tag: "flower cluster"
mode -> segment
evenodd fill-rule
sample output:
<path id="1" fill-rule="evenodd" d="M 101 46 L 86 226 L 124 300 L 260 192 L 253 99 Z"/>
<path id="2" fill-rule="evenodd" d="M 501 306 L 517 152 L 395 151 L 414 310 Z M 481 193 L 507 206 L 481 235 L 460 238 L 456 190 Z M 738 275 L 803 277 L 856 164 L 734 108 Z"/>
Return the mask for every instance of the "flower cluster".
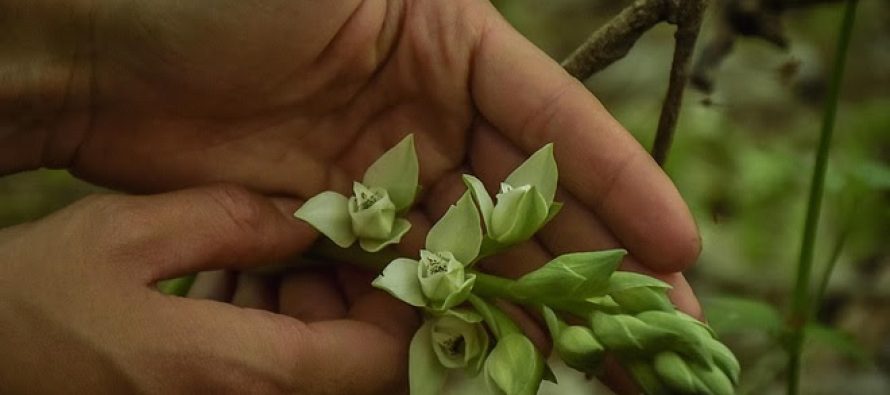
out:
<path id="1" fill-rule="evenodd" d="M 668 284 L 648 276 L 616 270 L 627 252 L 622 249 L 564 254 L 517 280 L 503 279 L 473 270 L 474 263 L 527 240 L 559 212 L 561 204 L 553 201 L 556 193 L 558 174 L 551 143 L 534 153 L 502 182 L 493 200 L 482 181 L 471 175 L 462 176 L 468 190 L 431 228 L 416 259 L 392 256 L 372 285 L 423 311 L 426 320 L 410 342 L 409 381 L 411 395 L 433 395 L 440 392 L 449 374 L 458 372 L 472 377 L 481 376 L 476 393 L 503 395 L 534 395 L 543 380 L 556 380 L 540 352 L 505 313 L 489 302 L 493 297 L 540 308 L 559 356 L 569 367 L 588 373 L 600 370 L 605 352 L 614 354 L 646 394 L 733 394 L 740 368 L 731 351 L 718 341 L 708 326 L 676 310 L 666 295 Z M 383 254 L 386 246 L 397 243 L 410 227 L 408 221 L 398 216 L 409 208 L 417 192 L 418 166 L 411 135 L 376 161 L 353 187 L 354 195 L 348 198 L 334 192 L 324 192 L 307 201 L 294 215 L 308 222 L 340 247 L 348 248 L 357 241 L 364 252 Z"/>

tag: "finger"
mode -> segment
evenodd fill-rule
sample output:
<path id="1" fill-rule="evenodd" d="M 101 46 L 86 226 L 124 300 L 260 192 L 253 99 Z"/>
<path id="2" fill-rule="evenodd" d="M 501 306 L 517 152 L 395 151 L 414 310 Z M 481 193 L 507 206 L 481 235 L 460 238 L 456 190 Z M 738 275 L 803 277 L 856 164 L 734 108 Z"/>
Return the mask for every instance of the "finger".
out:
<path id="1" fill-rule="evenodd" d="M 187 293 L 187 297 L 195 299 L 206 299 L 220 301 L 230 301 L 235 287 L 235 277 L 232 273 L 225 270 L 203 271 L 197 274 L 195 280 Z"/>
<path id="2" fill-rule="evenodd" d="M 643 149 L 606 111 L 586 89 L 493 12 L 489 24 L 478 44 L 471 83 L 474 98 L 483 115 L 512 142 L 529 153 L 549 142 L 553 142 L 563 185 L 601 218 L 618 239 L 648 266 L 660 272 L 678 271 L 691 265 L 698 256 L 700 244 L 696 227 L 687 207 L 670 181 Z"/>
<path id="3" fill-rule="evenodd" d="M 276 281 L 268 276 L 245 272 L 242 272 L 237 275 L 236 287 L 232 297 L 231 303 L 236 306 L 264 310 L 272 312 L 277 311 Z"/>
<path id="4" fill-rule="evenodd" d="M 157 358 L 156 366 L 171 366 L 170 361 L 194 361 L 197 355 L 201 361 L 188 366 L 190 377 L 208 377 L 210 382 L 219 384 L 217 388 L 201 388 L 208 392 L 265 393 L 325 393 L 372 394 L 395 393 L 404 386 L 407 364 L 407 347 L 416 321 L 398 321 L 405 318 L 387 305 L 370 310 L 375 317 L 385 310 L 393 320 L 382 327 L 375 322 L 361 321 L 370 314 L 363 312 L 352 314 L 353 320 L 321 321 L 307 324 L 283 315 L 206 301 L 180 298 L 172 299 L 175 308 L 158 307 L 145 317 L 145 327 L 154 327 L 149 323 L 164 322 L 169 324 L 152 330 L 165 341 L 152 346 L 151 352 L 141 358 Z M 182 374 L 176 370 L 172 375 Z"/>
<path id="5" fill-rule="evenodd" d="M 317 236 L 316 232 L 304 222 L 296 221 L 291 215 L 298 202 L 288 199 L 271 199 L 232 185 L 217 185 L 150 196 L 124 198 L 111 215 L 111 240 L 118 255 L 139 257 L 138 261 L 144 263 L 138 268 L 145 271 L 149 282 L 195 272 L 218 269 L 248 269 L 271 262 L 284 261 L 289 257 L 308 248 Z"/>
<path id="6" fill-rule="evenodd" d="M 305 269 L 288 272 L 281 281 L 279 292 L 279 312 L 309 323 L 319 321 L 339 319 L 346 317 L 346 305 L 342 294 L 331 270 L 327 269 Z"/>

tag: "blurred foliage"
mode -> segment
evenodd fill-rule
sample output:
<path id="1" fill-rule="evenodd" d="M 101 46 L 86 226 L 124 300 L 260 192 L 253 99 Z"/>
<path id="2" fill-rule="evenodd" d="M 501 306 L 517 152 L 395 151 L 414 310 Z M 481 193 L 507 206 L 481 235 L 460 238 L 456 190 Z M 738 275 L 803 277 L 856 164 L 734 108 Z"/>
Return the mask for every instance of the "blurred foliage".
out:
<path id="1" fill-rule="evenodd" d="M 732 329 L 726 336 L 744 364 L 741 393 L 780 394 L 784 356 L 771 331 L 784 310 L 799 248 L 806 196 L 819 127 L 821 98 L 831 60 L 840 9 L 838 5 L 820 5 L 787 13 L 786 22 L 792 46 L 785 52 L 760 41 L 740 39 L 717 73 L 715 92 L 709 96 L 691 90 L 687 93 L 667 171 L 690 206 L 703 234 L 704 246 L 699 265 L 689 273 L 690 281 L 704 300 L 714 327 Z M 850 230 L 816 324 L 808 330 L 812 342 L 807 351 L 803 376 L 804 394 L 871 394 L 890 393 L 890 224 L 890 34 L 890 1 L 864 0 L 860 4 L 832 150 L 822 222 L 816 251 L 817 277 L 843 229 Z M 628 56 L 585 82 L 611 113 L 647 147 L 651 144 L 666 84 L 672 51 L 672 27 L 664 24 L 646 34 Z M 629 1 L 591 0 L 495 0 L 495 4 L 518 30 L 559 61 Z M 0 178 L 0 227 L 32 220 L 99 189 L 73 179 L 64 172 L 43 170 Z M 544 387 L 553 393 L 586 393 L 583 378 L 571 376 L 568 387 Z M 700 43 L 708 42 L 718 16 L 712 13 L 706 20 Z"/>

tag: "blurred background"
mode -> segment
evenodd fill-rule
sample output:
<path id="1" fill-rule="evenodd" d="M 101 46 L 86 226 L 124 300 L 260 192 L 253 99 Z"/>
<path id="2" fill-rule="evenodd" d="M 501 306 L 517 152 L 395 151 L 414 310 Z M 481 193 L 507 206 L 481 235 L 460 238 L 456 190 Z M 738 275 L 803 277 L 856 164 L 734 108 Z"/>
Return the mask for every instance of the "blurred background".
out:
<path id="1" fill-rule="evenodd" d="M 719 66 L 698 74 L 714 84 L 710 93 L 688 88 L 666 169 L 693 210 L 703 235 L 704 248 L 698 265 L 688 273 L 690 282 L 702 299 L 708 319 L 741 360 L 743 370 L 740 394 L 778 394 L 784 392 L 783 326 L 800 246 L 807 196 L 821 120 L 821 103 L 825 94 L 843 6 L 818 0 L 815 5 L 787 10 L 780 16 L 787 40 L 785 49 L 758 37 L 729 37 L 735 45 Z M 836 265 L 815 323 L 809 329 L 802 376 L 802 394 L 890 394 L 890 1 L 862 0 L 859 6 L 842 91 L 826 185 L 826 193 L 816 249 L 814 280 L 818 281 L 823 267 L 836 258 Z M 647 148 L 652 144 L 672 56 L 674 26 L 663 24 L 648 32 L 624 58 L 585 82 L 601 101 Z M 561 60 L 630 1 L 598 0 L 504 0 L 495 2 L 508 21 L 556 60 Z M 0 228 L 36 219 L 98 189 L 61 171 L 41 170 L 0 178 Z M 760 3 L 746 0 L 713 0 L 699 40 L 697 55 L 704 48 L 727 40 L 727 21 L 724 5 L 732 3 Z M 610 393 L 568 369 L 556 369 L 561 385 L 545 384 L 542 394 Z"/>

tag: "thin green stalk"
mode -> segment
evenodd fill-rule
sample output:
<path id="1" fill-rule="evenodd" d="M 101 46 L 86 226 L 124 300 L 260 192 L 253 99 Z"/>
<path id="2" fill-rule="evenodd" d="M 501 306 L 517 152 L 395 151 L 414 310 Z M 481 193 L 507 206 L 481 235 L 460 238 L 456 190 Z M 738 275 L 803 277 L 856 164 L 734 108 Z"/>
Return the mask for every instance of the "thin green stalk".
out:
<path id="1" fill-rule="evenodd" d="M 823 114 L 823 119 L 815 165 L 813 173 L 802 242 L 793 293 L 792 308 L 788 323 L 791 334 L 789 352 L 787 394 L 798 395 L 801 365 L 801 354 L 804 341 L 804 329 L 809 318 L 811 301 L 810 282 L 812 271 L 813 254 L 820 213 L 830 146 L 833 132 L 840 88 L 846 61 L 846 56 L 851 36 L 858 0 L 847 0 L 836 52 L 833 72 Z"/>

